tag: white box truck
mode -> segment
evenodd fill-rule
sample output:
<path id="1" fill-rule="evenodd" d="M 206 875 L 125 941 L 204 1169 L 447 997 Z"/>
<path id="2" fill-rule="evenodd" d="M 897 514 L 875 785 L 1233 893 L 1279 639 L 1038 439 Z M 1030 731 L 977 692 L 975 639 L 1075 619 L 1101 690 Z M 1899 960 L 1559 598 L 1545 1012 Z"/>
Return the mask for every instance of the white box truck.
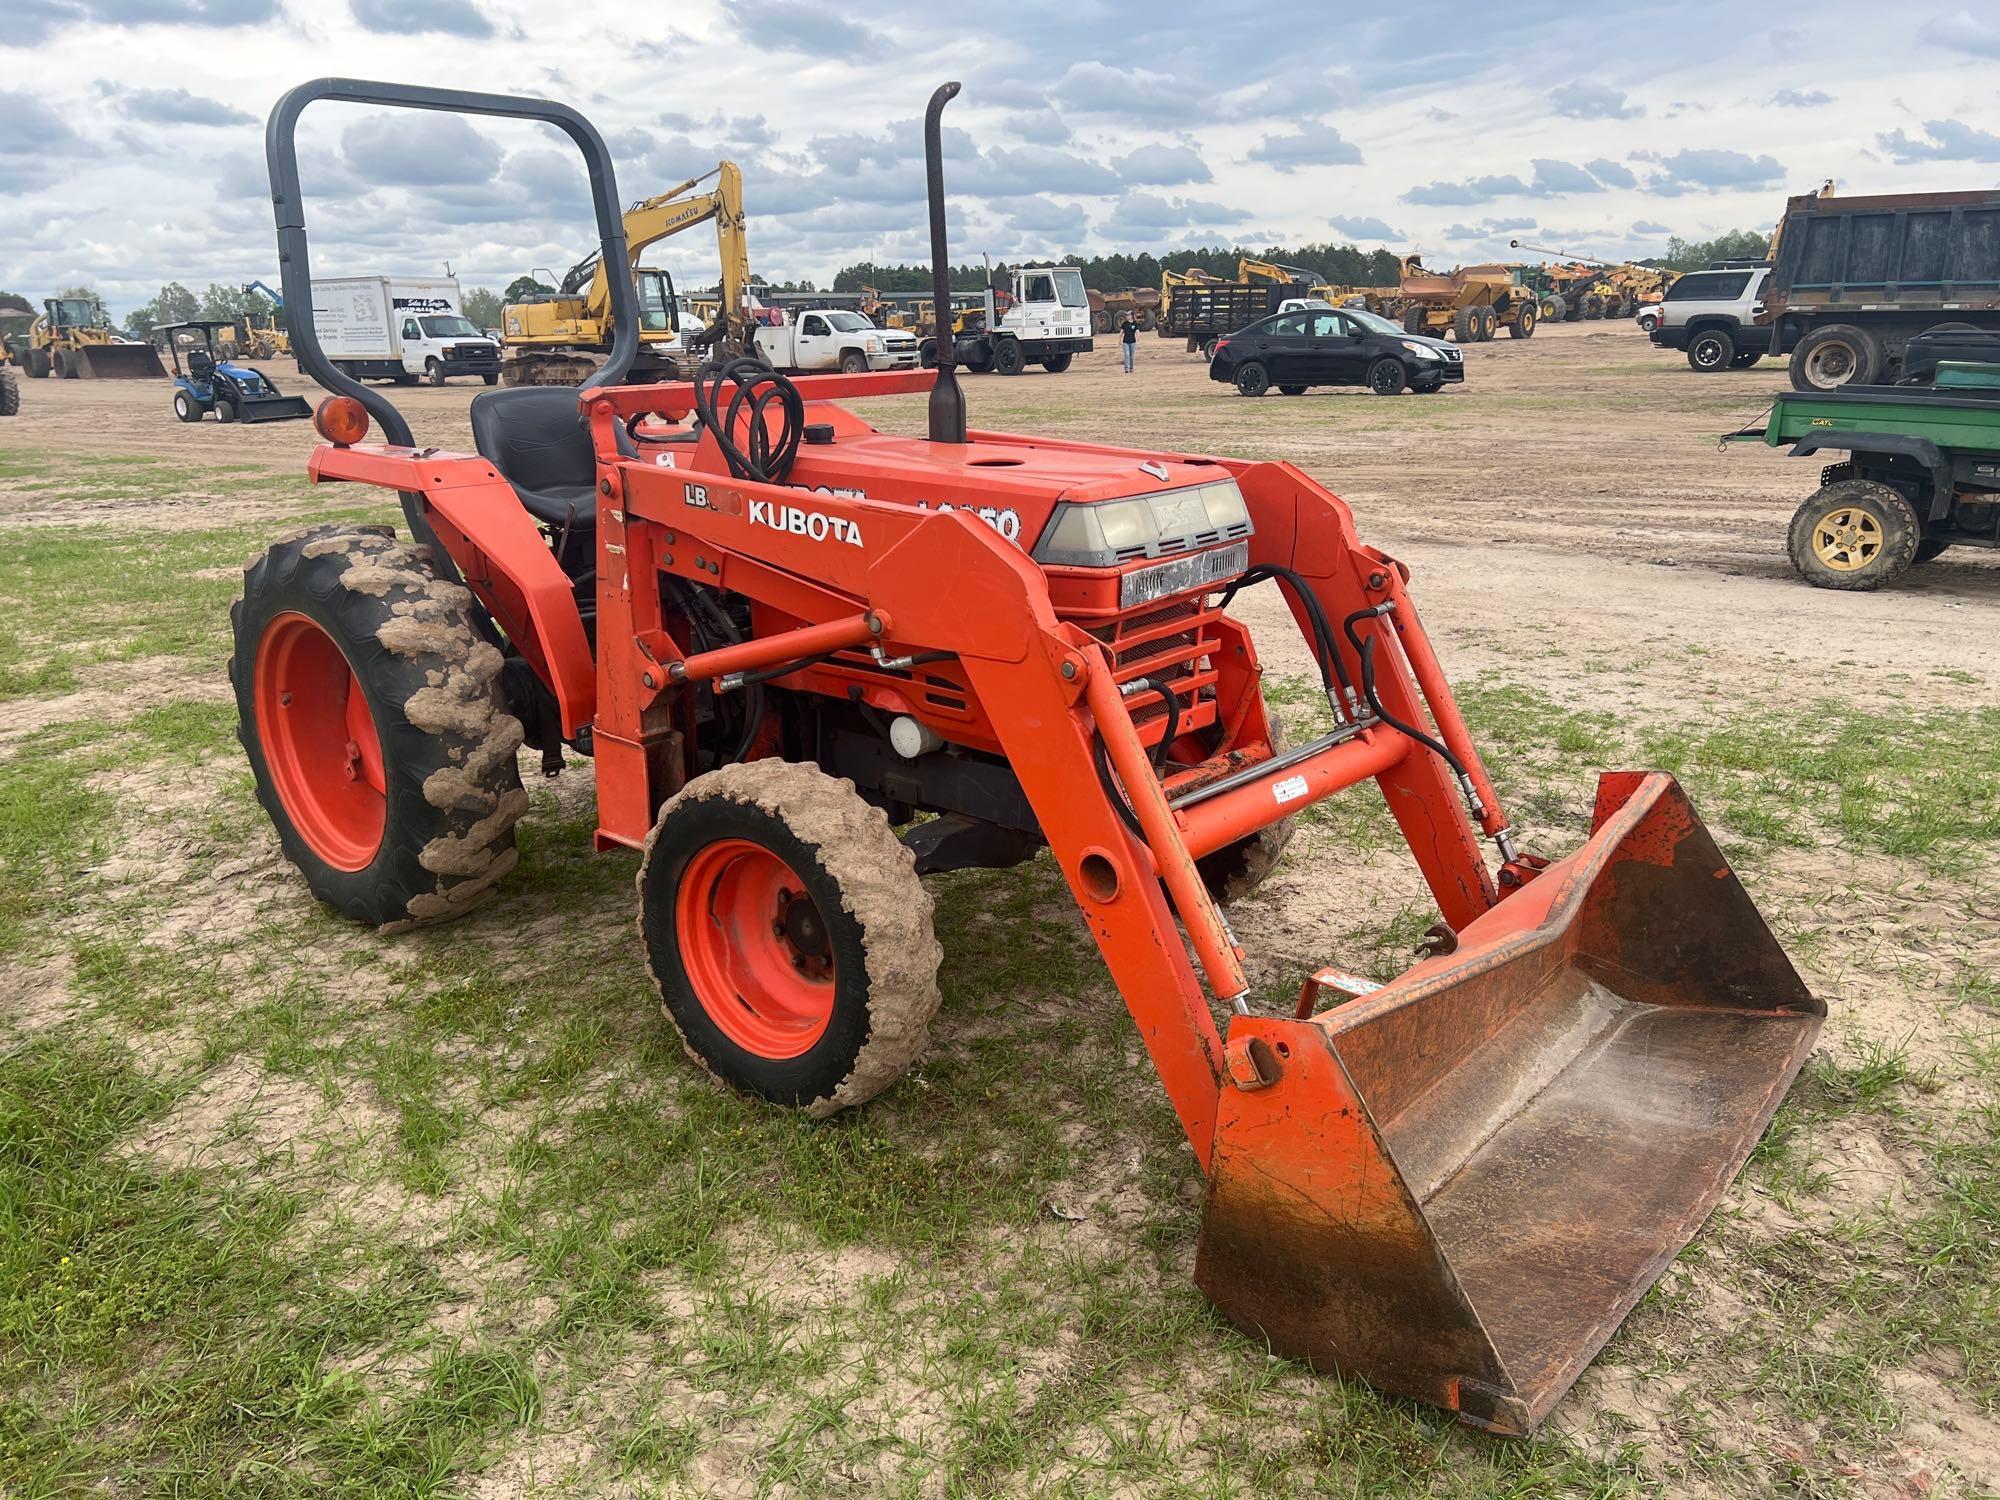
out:
<path id="1" fill-rule="evenodd" d="M 500 379 L 500 345 L 485 336 L 464 316 L 457 280 L 360 276 L 315 279 L 311 285 L 314 328 L 326 356 L 343 372 L 356 379 L 392 379 L 399 384 L 413 384 L 420 378 L 437 387 L 453 376 L 477 376 L 491 387 Z"/>

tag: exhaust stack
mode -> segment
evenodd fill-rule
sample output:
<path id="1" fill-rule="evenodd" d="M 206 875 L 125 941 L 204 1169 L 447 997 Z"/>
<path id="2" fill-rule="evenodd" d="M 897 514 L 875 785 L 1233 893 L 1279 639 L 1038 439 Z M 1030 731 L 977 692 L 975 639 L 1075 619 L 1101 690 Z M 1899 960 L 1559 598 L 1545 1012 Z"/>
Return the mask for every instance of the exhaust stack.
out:
<path id="1" fill-rule="evenodd" d="M 925 115 L 924 138 L 931 247 L 935 341 L 937 350 L 937 378 L 930 394 L 928 409 L 928 437 L 931 442 L 962 444 L 967 443 L 967 423 L 964 399 L 955 374 L 955 350 L 950 297 L 950 265 L 947 242 L 941 137 L 941 116 L 945 105 L 959 93 L 962 85 L 955 81 L 942 84 L 930 99 Z"/>

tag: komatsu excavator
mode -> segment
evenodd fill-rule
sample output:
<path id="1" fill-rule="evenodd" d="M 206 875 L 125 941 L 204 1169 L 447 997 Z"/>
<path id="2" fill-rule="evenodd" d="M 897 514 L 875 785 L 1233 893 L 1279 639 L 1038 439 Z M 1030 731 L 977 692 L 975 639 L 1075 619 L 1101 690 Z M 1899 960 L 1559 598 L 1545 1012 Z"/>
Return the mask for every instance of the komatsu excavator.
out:
<path id="1" fill-rule="evenodd" d="M 750 277 L 740 169 L 725 159 L 712 171 L 626 209 L 622 223 L 640 310 L 639 351 L 627 379 L 641 383 L 690 377 L 707 355 L 752 354 L 753 328 L 745 306 Z M 600 253 L 594 251 L 566 272 L 559 289 L 503 308 L 503 385 L 579 385 L 602 366 L 614 346 L 615 330 L 608 274 Z M 721 307 L 713 324 L 699 331 L 683 330 L 671 274 L 638 263 L 650 245 L 711 220 L 715 223 L 721 264 Z M 694 191 L 712 178 L 717 183 L 711 191 Z"/>

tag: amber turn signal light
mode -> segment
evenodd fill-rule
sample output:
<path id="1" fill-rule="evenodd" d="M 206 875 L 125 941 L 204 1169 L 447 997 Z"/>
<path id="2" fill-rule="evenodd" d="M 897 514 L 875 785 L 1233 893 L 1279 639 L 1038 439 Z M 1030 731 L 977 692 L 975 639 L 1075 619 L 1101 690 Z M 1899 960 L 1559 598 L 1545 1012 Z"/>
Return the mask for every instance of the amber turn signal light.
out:
<path id="1" fill-rule="evenodd" d="M 353 396 L 330 396 L 320 403 L 314 414 L 315 429 L 325 439 L 338 447 L 350 447 L 364 438 L 369 430 L 369 416 L 361 401 Z"/>

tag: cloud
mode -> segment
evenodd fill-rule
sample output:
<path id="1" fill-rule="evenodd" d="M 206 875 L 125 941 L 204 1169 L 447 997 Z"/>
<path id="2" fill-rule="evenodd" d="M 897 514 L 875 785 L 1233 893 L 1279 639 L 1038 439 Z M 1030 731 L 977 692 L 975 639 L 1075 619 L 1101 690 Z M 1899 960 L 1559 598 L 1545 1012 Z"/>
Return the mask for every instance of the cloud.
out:
<path id="1" fill-rule="evenodd" d="M 1000 214 L 1006 227 L 1018 234 L 1073 246 L 1081 240 L 1087 229 L 1085 211 L 1080 205 L 1059 203 L 1043 197 L 1031 196 L 991 199 L 986 206 Z"/>
<path id="2" fill-rule="evenodd" d="M 1586 169 L 1600 182 L 1611 188 L 1631 189 L 1637 186 L 1637 177 L 1630 169 L 1615 161 L 1599 158 L 1585 163 Z"/>
<path id="3" fill-rule="evenodd" d="M 656 117 L 659 123 L 670 130 L 685 134 L 702 133 L 733 144 L 764 146 L 775 144 L 777 137 L 762 114 L 729 116 L 719 110 L 705 117 L 669 111 Z"/>
<path id="4" fill-rule="evenodd" d="M 1912 138 L 1900 128 L 1877 137 L 1877 144 L 1900 165 L 1930 160 L 1942 161 L 2000 162 L 2000 136 L 1974 128 L 1956 120 L 1930 120 L 1923 122 L 1923 138 Z"/>
<path id="5" fill-rule="evenodd" d="M 1402 238 L 1401 232 L 1392 228 L 1382 218 L 1371 216 L 1332 215 L 1328 221 L 1334 229 L 1354 239 L 1390 240 Z"/>
<path id="6" fill-rule="evenodd" d="M 219 125 L 251 123 L 257 117 L 217 100 L 194 94 L 183 88 L 130 90 L 121 95 L 112 87 L 105 91 L 118 98 L 120 110 L 132 118 L 150 123 L 167 124 Z"/>
<path id="7" fill-rule="evenodd" d="M 1118 116 L 1136 124 L 1178 125 L 1199 113 L 1198 104 L 1205 92 L 1164 74 L 1141 68 L 1118 69 L 1094 60 L 1072 64 L 1049 92 L 1049 97 L 1057 104 L 1075 113 Z"/>
<path id="8" fill-rule="evenodd" d="M 1206 183 L 1212 181 L 1211 171 L 1200 153 L 1190 147 L 1147 144 L 1113 161 L 1112 165 L 1125 182 L 1136 185 L 1170 186 L 1186 183 Z"/>
<path id="9" fill-rule="evenodd" d="M 1661 196 L 1678 196 L 1684 193 L 1772 187 L 1781 181 L 1785 172 L 1781 164 L 1768 155 L 1751 156 L 1744 153 L 1722 149 L 1685 149 L 1669 157 L 1653 153 L 1638 153 L 1636 158 L 1654 163 L 1660 169 L 1646 182 L 1646 190 Z"/>
<path id="10" fill-rule="evenodd" d="M 868 29 L 833 12 L 831 8 L 803 0 L 724 0 L 723 11 L 743 39 L 760 49 L 813 55 L 820 54 L 845 58 L 859 57 L 872 45 Z"/>
<path id="11" fill-rule="evenodd" d="M 1833 102 L 1833 96 L 1821 90 L 1799 90 L 1781 87 L 1774 95 L 1771 102 L 1778 107 L 1791 108 L 1811 108 L 1823 106 Z"/>
<path id="12" fill-rule="evenodd" d="M 1054 109 L 1017 112 L 1008 117 L 1006 124 L 1010 132 L 1031 143 L 1054 146 L 1067 143 L 1073 137 L 1070 127 Z"/>
<path id="13" fill-rule="evenodd" d="M 1283 172 L 1291 172 L 1302 166 L 1360 164 L 1363 159 L 1359 148 L 1344 139 L 1336 128 L 1317 122 L 1307 122 L 1293 134 L 1266 136 L 1261 144 L 1247 152 L 1248 159 L 1270 165 Z"/>
<path id="14" fill-rule="evenodd" d="M 494 35 L 493 23 L 469 0 L 348 0 L 354 19 L 365 30 L 381 34 L 410 35 L 432 33 L 443 33 L 471 38 L 485 38 Z"/>
<path id="15" fill-rule="evenodd" d="M 1672 233 L 1669 226 L 1646 220 L 1640 220 L 1632 223 L 1630 233 L 1635 236 L 1656 236 Z"/>
<path id="16" fill-rule="evenodd" d="M 1530 218 L 1489 218 L 1482 221 L 1485 229 L 1490 233 L 1497 234 L 1530 231 L 1537 228 L 1537 220 Z"/>
<path id="17" fill-rule="evenodd" d="M 425 187 L 487 185 L 496 177 L 501 159 L 500 147 L 458 115 L 422 113 L 402 116 L 375 115 L 356 122 L 341 134 L 341 147 L 348 164 L 361 180 L 375 185 Z"/>
<path id="18" fill-rule="evenodd" d="M 2000 59 L 2000 29 L 1989 22 L 1975 17 L 1966 9 L 1930 18 L 1917 32 L 1918 39 L 1930 45 L 1992 59 Z"/>
<path id="19" fill-rule="evenodd" d="M 1551 105 L 1558 114 L 1577 119 L 1626 119 L 1641 116 L 1645 112 L 1643 107 L 1628 105 L 1625 93 L 1596 82 L 1577 80 L 1550 90 L 1548 96 Z"/>
<path id="20" fill-rule="evenodd" d="M 85 24 L 118 27 L 155 24 L 211 28 L 237 27 L 271 21 L 280 15 L 278 0 L 27 0 L 9 12 L 7 28 L 0 35 L 0 47 L 37 45 L 64 27 Z"/>
<path id="21" fill-rule="evenodd" d="M 1422 206 L 1470 206 L 1485 203 L 1499 197 L 1525 195 L 1529 188 L 1517 175 L 1479 176 L 1460 183 L 1438 182 L 1413 187 L 1401 196 L 1403 202 Z"/>
<path id="22" fill-rule="evenodd" d="M 1530 187 L 1530 195 L 1544 197 L 1573 193 L 1599 192 L 1605 189 L 1586 169 L 1566 161 L 1539 158 L 1532 161 L 1534 175 Z"/>
<path id="23" fill-rule="evenodd" d="M 1170 230 L 1193 226 L 1238 223 L 1251 217 L 1247 211 L 1208 201 L 1169 199 L 1143 192 L 1133 192 L 1125 196 L 1102 223 L 1103 231 L 1113 239 L 1127 241 L 1148 239 Z"/>
<path id="24" fill-rule="evenodd" d="M 0 132 L 0 155 L 18 155 L 34 158 L 88 154 L 88 146 L 56 111 L 28 93 L 0 90 L 0 118 L 6 121 L 6 129 Z"/>

